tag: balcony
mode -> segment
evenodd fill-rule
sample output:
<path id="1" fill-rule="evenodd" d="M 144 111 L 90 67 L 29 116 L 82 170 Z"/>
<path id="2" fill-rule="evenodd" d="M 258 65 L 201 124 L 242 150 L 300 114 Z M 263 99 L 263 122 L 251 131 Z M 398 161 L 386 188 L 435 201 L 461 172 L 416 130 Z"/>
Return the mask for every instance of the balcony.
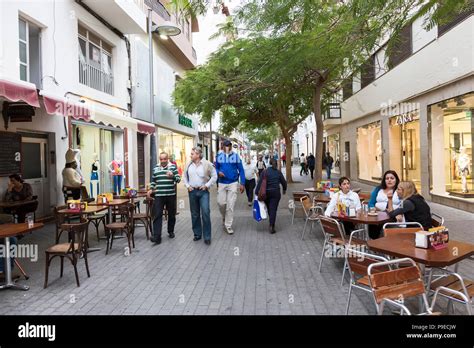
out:
<path id="1" fill-rule="evenodd" d="M 80 2 L 88 7 L 98 14 L 113 26 L 125 34 L 142 34 L 147 32 L 147 25 L 145 4 L 145 0 L 81 0 Z"/>
<path id="2" fill-rule="evenodd" d="M 88 86 L 92 88 L 108 94 L 113 95 L 114 90 L 113 85 L 113 78 L 112 74 L 105 73 L 104 71 L 80 60 L 79 61 L 79 82 L 84 85 Z"/>

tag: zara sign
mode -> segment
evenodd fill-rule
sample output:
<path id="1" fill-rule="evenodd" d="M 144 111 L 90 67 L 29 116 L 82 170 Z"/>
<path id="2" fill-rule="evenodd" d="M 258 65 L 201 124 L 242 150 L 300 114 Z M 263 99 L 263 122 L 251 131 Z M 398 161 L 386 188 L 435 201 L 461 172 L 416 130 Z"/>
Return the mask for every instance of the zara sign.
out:
<path id="1" fill-rule="evenodd" d="M 410 113 L 406 114 L 400 115 L 396 117 L 396 124 L 401 126 L 402 125 L 413 121 L 413 117 L 414 118 L 412 113 Z"/>

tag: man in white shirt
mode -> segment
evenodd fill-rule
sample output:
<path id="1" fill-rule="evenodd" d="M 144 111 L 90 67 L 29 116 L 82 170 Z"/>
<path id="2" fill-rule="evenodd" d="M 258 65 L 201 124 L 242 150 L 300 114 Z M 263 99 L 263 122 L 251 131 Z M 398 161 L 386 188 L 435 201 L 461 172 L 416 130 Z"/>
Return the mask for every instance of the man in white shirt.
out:
<path id="1" fill-rule="evenodd" d="M 245 188 L 248 200 L 248 206 L 252 206 L 253 202 L 254 195 L 254 191 L 256 184 L 255 176 L 258 171 L 256 166 L 255 165 L 251 163 L 251 160 L 249 156 L 243 166 L 244 167 L 245 177 Z"/>
<path id="2" fill-rule="evenodd" d="M 209 189 L 217 180 L 217 173 L 212 163 L 202 158 L 202 150 L 198 147 L 194 147 L 191 152 L 191 161 L 187 166 L 183 175 L 184 184 L 188 190 L 189 199 L 192 219 L 192 227 L 194 235 L 194 241 L 199 241 L 204 233 L 204 241 L 208 246 L 211 242 L 211 233 L 210 204 Z"/>

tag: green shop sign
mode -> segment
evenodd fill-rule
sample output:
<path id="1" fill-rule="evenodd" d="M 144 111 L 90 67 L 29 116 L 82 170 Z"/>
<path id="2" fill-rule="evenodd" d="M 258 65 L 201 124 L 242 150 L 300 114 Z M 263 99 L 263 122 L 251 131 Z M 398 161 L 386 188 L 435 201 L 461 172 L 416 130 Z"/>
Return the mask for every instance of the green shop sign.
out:
<path id="1" fill-rule="evenodd" d="M 193 128 L 193 124 L 191 119 L 188 118 L 183 115 L 179 114 L 179 124 L 189 128 Z"/>

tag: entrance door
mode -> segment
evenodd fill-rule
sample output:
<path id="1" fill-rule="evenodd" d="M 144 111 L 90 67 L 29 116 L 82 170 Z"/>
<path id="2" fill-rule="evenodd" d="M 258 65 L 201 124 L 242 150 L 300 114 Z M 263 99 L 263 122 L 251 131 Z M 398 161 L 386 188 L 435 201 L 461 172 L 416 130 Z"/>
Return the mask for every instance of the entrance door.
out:
<path id="1" fill-rule="evenodd" d="M 112 131 L 101 129 L 100 132 L 101 151 L 100 182 L 100 188 L 102 193 L 108 193 L 113 192 L 113 188 L 112 177 L 109 172 L 108 165 L 112 162 L 113 158 L 114 149 L 113 148 L 113 136 Z"/>
<path id="2" fill-rule="evenodd" d="M 419 131 L 419 120 L 404 124 L 401 131 L 402 169 L 402 180 L 414 181 L 418 191 L 421 189 L 420 151 Z"/>
<path id="3" fill-rule="evenodd" d="M 50 186 L 48 169 L 48 143 L 46 138 L 34 138 L 22 137 L 22 171 L 25 182 L 29 183 L 32 187 L 33 195 L 38 197 L 38 207 L 36 213 L 36 218 L 47 216 L 51 214 L 50 207 Z"/>
<path id="4" fill-rule="evenodd" d="M 138 170 L 138 182 L 140 190 L 145 188 L 145 160 L 144 145 L 145 135 L 143 134 L 137 133 L 137 148 Z"/>
<path id="5" fill-rule="evenodd" d="M 345 151 L 343 156 L 343 160 L 345 165 L 345 170 L 344 175 L 349 178 L 351 177 L 350 170 L 350 142 L 345 142 Z"/>

